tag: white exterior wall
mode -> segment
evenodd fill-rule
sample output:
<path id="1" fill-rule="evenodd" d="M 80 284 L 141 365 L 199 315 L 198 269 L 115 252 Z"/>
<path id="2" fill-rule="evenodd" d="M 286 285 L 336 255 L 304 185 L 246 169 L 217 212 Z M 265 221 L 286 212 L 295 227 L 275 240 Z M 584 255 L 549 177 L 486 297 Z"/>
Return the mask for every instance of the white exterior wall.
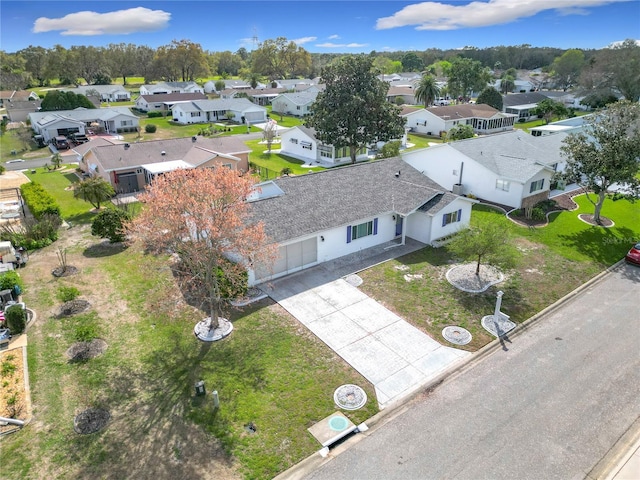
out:
<path id="1" fill-rule="evenodd" d="M 523 199 L 530 196 L 537 195 L 541 193 L 549 190 L 551 179 L 553 172 L 543 170 L 525 182 L 521 187 L 521 198 Z M 530 192 L 531 183 L 544 178 L 543 187 L 541 190 L 537 190 L 533 192 Z M 518 203 L 518 208 L 520 205 Z"/>
<path id="2" fill-rule="evenodd" d="M 438 137 L 441 131 L 445 129 L 445 121 L 425 110 L 420 110 L 406 116 L 407 119 L 406 126 L 410 128 L 415 132 L 427 135 L 429 134 Z M 426 120 L 426 125 L 424 124 Z"/>
<path id="3" fill-rule="evenodd" d="M 33 124 L 33 128 L 36 133 L 43 135 L 45 141 L 49 141 L 58 135 L 58 129 L 70 129 L 79 128 L 81 133 L 84 133 L 84 122 L 76 122 L 61 120 L 53 123 L 42 128 L 37 124 Z"/>
<path id="4" fill-rule="evenodd" d="M 282 133 L 281 138 L 281 153 L 312 162 L 318 159 L 317 141 L 296 128 L 292 128 Z M 311 143 L 311 150 L 302 147 L 302 141 Z M 297 144 L 294 143 L 290 140 L 297 140 Z"/>

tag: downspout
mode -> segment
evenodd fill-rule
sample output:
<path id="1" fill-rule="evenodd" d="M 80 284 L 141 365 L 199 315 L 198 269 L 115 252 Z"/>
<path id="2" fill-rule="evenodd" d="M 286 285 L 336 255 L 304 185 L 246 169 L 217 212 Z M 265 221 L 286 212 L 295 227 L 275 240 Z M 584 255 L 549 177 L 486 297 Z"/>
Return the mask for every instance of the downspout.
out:
<path id="1" fill-rule="evenodd" d="M 403 246 L 405 245 L 406 231 L 405 224 L 406 222 L 405 221 L 407 217 L 400 216 L 398 217 L 403 219 L 402 224 L 402 230 L 401 241 L 400 245 Z"/>
<path id="2" fill-rule="evenodd" d="M 459 180 L 458 184 L 461 185 L 462 185 L 462 179 L 464 163 L 462 160 L 460 168 Z"/>

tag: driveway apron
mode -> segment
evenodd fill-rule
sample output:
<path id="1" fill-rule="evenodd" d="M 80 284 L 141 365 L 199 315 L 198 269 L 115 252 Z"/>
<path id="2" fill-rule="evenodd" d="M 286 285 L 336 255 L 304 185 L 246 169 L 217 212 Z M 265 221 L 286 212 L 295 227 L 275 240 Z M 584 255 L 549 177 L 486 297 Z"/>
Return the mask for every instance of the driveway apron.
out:
<path id="1" fill-rule="evenodd" d="M 388 406 L 417 390 L 446 369 L 460 361 L 471 353 L 442 345 L 341 278 L 337 279 L 320 266 L 276 280 L 262 287 L 270 296 L 374 385 L 380 409 Z"/>

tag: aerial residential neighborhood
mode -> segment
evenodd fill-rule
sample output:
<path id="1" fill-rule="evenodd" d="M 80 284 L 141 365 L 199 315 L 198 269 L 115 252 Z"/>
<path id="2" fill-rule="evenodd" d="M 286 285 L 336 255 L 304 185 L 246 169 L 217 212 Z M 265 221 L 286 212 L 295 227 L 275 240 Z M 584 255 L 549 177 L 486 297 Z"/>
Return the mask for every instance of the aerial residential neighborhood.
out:
<path id="1" fill-rule="evenodd" d="M 640 348 L 640 207 L 640 82 L 640 47 L 638 2 L 570 0 L 564 8 L 527 0 L 514 9 L 497 0 L 474 2 L 163 2 L 137 6 L 67 2 L 2 2 L 0 61 L 0 461 L 3 479 L 95 478 L 278 479 L 592 478 L 617 480 L 640 478 Z"/>

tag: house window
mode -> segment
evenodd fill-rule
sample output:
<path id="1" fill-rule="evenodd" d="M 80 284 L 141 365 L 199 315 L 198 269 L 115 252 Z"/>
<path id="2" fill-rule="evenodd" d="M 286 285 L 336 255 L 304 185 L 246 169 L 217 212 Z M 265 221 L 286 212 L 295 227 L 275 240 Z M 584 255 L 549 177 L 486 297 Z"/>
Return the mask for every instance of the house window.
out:
<path id="1" fill-rule="evenodd" d="M 312 150 L 312 143 L 304 141 L 300 142 L 303 149 Z"/>
<path id="2" fill-rule="evenodd" d="M 227 164 L 222 164 L 222 167 L 225 167 L 229 169 L 232 169 L 232 164 L 230 163 L 225 163 Z"/>
<path id="3" fill-rule="evenodd" d="M 377 235 L 378 219 L 376 218 L 371 221 L 366 222 L 358 225 L 348 226 L 347 229 L 347 243 L 349 243 L 353 240 L 371 235 Z"/>
<path id="4" fill-rule="evenodd" d="M 544 179 L 541 179 L 530 183 L 530 193 L 532 193 L 539 190 L 542 190 L 544 186 Z"/>
<path id="5" fill-rule="evenodd" d="M 320 154 L 321 157 L 332 158 L 332 146 L 326 145 L 321 145 L 318 147 Z"/>
<path id="6" fill-rule="evenodd" d="M 191 113 L 191 117 L 200 117 L 200 113 L 202 112 L 189 112 Z"/>
<path id="7" fill-rule="evenodd" d="M 509 191 L 510 186 L 510 182 L 505 180 L 497 179 L 496 182 L 496 189 L 505 191 Z"/>
<path id="8" fill-rule="evenodd" d="M 290 141 L 292 144 L 296 144 L 297 146 L 298 142 L 298 139 L 292 138 L 291 137 Z"/>
<path id="9" fill-rule="evenodd" d="M 121 121 L 121 126 L 132 126 L 133 124 L 133 120 L 125 120 Z"/>
<path id="10" fill-rule="evenodd" d="M 461 221 L 462 212 L 460 208 L 459 210 L 458 210 L 454 212 L 444 214 L 443 217 L 442 225 L 443 227 L 449 224 Z"/>

